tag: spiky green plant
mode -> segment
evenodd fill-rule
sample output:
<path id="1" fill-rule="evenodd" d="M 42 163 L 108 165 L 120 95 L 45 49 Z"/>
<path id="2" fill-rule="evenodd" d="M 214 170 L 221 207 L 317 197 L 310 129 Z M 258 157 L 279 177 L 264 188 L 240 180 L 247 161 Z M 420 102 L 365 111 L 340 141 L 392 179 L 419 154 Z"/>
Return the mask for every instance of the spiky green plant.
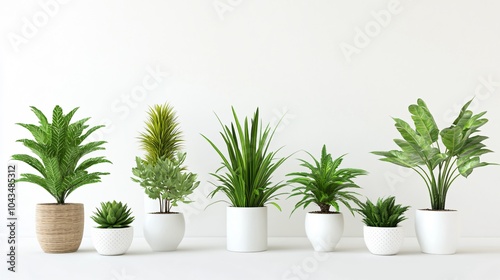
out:
<path id="1" fill-rule="evenodd" d="M 381 160 L 414 170 L 424 181 L 427 187 L 430 198 L 432 210 L 445 210 L 446 197 L 452 184 L 459 176 L 468 177 L 474 169 L 493 164 L 479 161 L 481 155 L 492 152 L 482 142 L 489 137 L 474 135 L 488 120 L 482 117 L 487 112 L 482 112 L 475 115 L 468 108 L 472 100 L 466 103 L 451 126 L 440 131 L 426 104 L 422 99 L 418 99 L 416 104 L 410 105 L 408 109 L 415 125 L 415 130 L 406 122 L 398 118 L 394 118 L 395 126 L 403 138 L 394 140 L 401 150 L 381 151 L 371 152 L 376 155 L 382 156 Z M 439 139 L 444 147 L 440 146 Z"/>
<path id="2" fill-rule="evenodd" d="M 181 135 L 181 133 L 175 112 L 169 104 L 157 105 L 151 106 L 148 113 L 149 119 L 145 122 L 146 126 L 146 131 L 140 134 L 140 140 L 142 149 L 146 152 L 145 160 L 150 163 L 155 164 L 159 159 L 166 158 L 173 160 L 176 154 L 176 152 L 180 150 L 183 141 Z"/>
<path id="3" fill-rule="evenodd" d="M 134 221 L 135 217 L 132 215 L 131 210 L 127 205 L 120 202 L 112 201 L 114 202 L 101 202 L 101 208 L 96 208 L 96 210 L 91 218 L 99 225 L 98 228 L 122 228 L 127 227 Z"/>
<path id="4" fill-rule="evenodd" d="M 166 157 L 158 160 L 155 164 L 147 162 L 136 156 L 136 167 L 132 169 L 133 175 L 132 180 L 138 183 L 143 187 L 146 194 L 152 199 L 158 200 L 159 204 L 160 213 L 170 213 L 172 206 L 178 206 L 178 202 L 187 203 L 192 203 L 186 198 L 199 186 L 199 181 L 196 181 L 197 175 L 183 170 L 186 168 L 182 166 L 186 157 L 186 153 L 178 152 L 172 161 Z"/>
<path id="5" fill-rule="evenodd" d="M 300 184 L 301 186 L 294 188 L 289 197 L 298 196 L 303 198 L 296 204 L 293 212 L 300 207 L 306 208 L 309 204 L 314 203 L 320 208 L 320 213 L 331 213 L 329 208 L 333 205 L 335 212 L 339 212 L 339 202 L 343 204 L 353 213 L 350 202 L 358 202 L 357 193 L 350 189 L 356 189 L 361 188 L 352 181 L 358 176 L 367 174 L 366 170 L 349 168 L 343 169 L 338 169 L 343 160 L 343 155 L 333 160 L 331 154 L 327 153 L 326 145 L 323 145 L 320 160 L 315 159 L 311 154 L 307 152 L 314 162 L 313 163 L 300 159 L 302 166 L 308 169 L 308 172 L 295 172 L 286 175 L 296 177 L 287 182 Z"/>
<path id="6" fill-rule="evenodd" d="M 96 141 L 83 144 L 84 140 L 95 131 L 104 126 L 102 125 L 91 127 L 85 124 L 90 118 L 87 118 L 71 123 L 72 118 L 78 108 L 74 109 L 64 116 L 61 106 L 57 106 L 53 109 L 52 124 L 48 121 L 45 115 L 38 109 L 32 106 L 31 108 L 39 120 L 39 125 L 16 123 L 25 128 L 33 135 L 34 139 L 23 139 L 17 140 L 32 151 L 36 157 L 25 154 L 14 154 L 12 159 L 24 162 L 37 170 L 40 174 L 23 173 L 17 182 L 28 182 L 41 186 L 55 198 L 58 204 L 64 204 L 67 196 L 81 186 L 102 181 L 100 176 L 110 174 L 105 172 L 88 172 L 88 168 L 100 163 L 112 163 L 103 156 L 90 158 L 81 161 L 83 157 L 92 152 L 106 149 L 102 146 L 106 141 Z"/>
<path id="7" fill-rule="evenodd" d="M 224 141 L 225 147 L 227 151 L 227 156 L 210 139 L 203 135 L 222 160 L 222 165 L 215 173 L 211 173 L 219 182 L 215 189 L 209 194 L 213 198 L 216 193 L 221 192 L 225 194 L 229 200 L 230 204 L 235 207 L 262 207 L 269 203 L 281 209 L 279 205 L 273 201 L 280 195 L 276 192 L 287 184 L 283 183 L 272 183 L 271 180 L 273 174 L 287 158 L 278 158 L 276 155 L 277 151 L 269 151 L 269 147 L 276 128 L 272 130 L 269 125 L 263 127 L 262 123 L 259 117 L 259 109 L 257 108 L 253 117 L 249 123 L 247 118 L 241 123 L 238 118 L 234 108 L 232 108 L 234 122 L 229 126 L 223 124 L 217 115 L 217 118 L 222 127 L 221 135 Z"/>
<path id="8" fill-rule="evenodd" d="M 404 214 L 409 208 L 409 206 L 403 206 L 400 204 L 395 204 L 395 197 L 391 196 L 385 199 L 379 198 L 375 204 L 368 199 L 363 204 L 362 202 L 358 203 L 360 209 L 354 209 L 363 217 L 363 221 L 367 226 L 374 227 L 396 227 L 401 222 L 407 219 Z"/>

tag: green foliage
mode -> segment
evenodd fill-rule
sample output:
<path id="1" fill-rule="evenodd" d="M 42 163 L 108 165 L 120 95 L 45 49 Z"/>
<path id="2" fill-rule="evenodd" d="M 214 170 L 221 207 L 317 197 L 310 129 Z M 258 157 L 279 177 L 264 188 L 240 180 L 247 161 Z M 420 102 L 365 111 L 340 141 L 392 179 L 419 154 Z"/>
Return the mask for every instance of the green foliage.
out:
<path id="1" fill-rule="evenodd" d="M 146 131 L 140 134 L 140 138 L 141 146 L 146 152 L 145 160 L 150 163 L 154 164 L 161 158 L 166 158 L 173 160 L 176 154 L 180 149 L 183 141 L 181 137 L 181 132 L 179 128 L 179 124 L 173 108 L 167 104 L 162 105 L 155 105 L 154 107 L 150 107 L 149 113 L 149 118 L 146 123 Z"/>
<path id="2" fill-rule="evenodd" d="M 409 208 L 409 206 L 403 206 L 399 204 L 395 205 L 395 197 L 391 196 L 385 199 L 379 198 L 376 204 L 373 204 L 368 198 L 365 203 L 358 203 L 360 208 L 355 210 L 363 217 L 363 221 L 367 226 L 374 227 L 396 227 L 401 222 L 407 219 L 404 214 Z"/>
<path id="3" fill-rule="evenodd" d="M 321 213 L 330 213 L 330 208 L 332 205 L 337 213 L 339 210 L 339 202 L 343 204 L 353 213 L 350 202 L 359 202 L 355 195 L 359 194 L 349 189 L 361 188 L 352 181 L 358 176 L 367 174 L 366 170 L 348 168 L 344 169 L 338 169 L 343 160 L 343 155 L 333 160 L 331 154 L 327 153 L 326 145 L 323 145 L 320 162 L 316 159 L 308 152 L 309 156 L 313 159 L 313 163 L 300 159 L 302 166 L 308 169 L 308 172 L 295 172 L 286 175 L 296 177 L 287 182 L 300 184 L 301 186 L 294 188 L 290 197 L 297 196 L 302 196 L 302 199 L 296 204 L 292 213 L 300 207 L 306 208 L 309 204 L 314 203 L 319 206 Z"/>
<path id="4" fill-rule="evenodd" d="M 160 213 L 170 213 L 172 206 L 177 206 L 178 202 L 187 203 L 192 203 L 186 197 L 191 194 L 198 185 L 200 181 L 196 181 L 197 175 L 184 171 L 183 164 L 187 154 L 178 152 L 172 160 L 166 157 L 160 159 L 154 164 L 136 157 L 136 167 L 132 169 L 133 174 L 136 178 L 132 177 L 133 181 L 138 183 L 143 187 L 146 194 L 152 199 L 159 200 Z"/>
<path id="5" fill-rule="evenodd" d="M 101 202 L 101 208 L 96 208 L 96 212 L 94 214 L 91 218 L 99 225 L 98 228 L 121 228 L 128 227 L 135 219 L 132 215 L 131 211 L 125 203 L 124 205 L 120 202 L 112 201 L 114 202 Z"/>
<path id="6" fill-rule="evenodd" d="M 269 125 L 263 127 L 261 120 L 259 118 L 259 110 L 258 107 L 249 125 L 247 117 L 242 124 L 239 120 L 233 107 L 232 109 L 234 121 L 230 126 L 224 125 L 217 116 L 223 130 L 221 134 L 227 150 L 227 156 L 210 140 L 207 137 L 203 136 L 210 144 L 220 157 L 222 161 L 222 166 L 214 173 L 210 173 L 220 182 L 211 193 L 211 197 L 220 192 L 224 193 L 234 207 L 261 207 L 269 203 L 280 209 L 279 205 L 271 201 L 276 199 L 280 194 L 276 192 L 286 184 L 280 183 L 272 183 L 271 180 L 272 175 L 277 169 L 287 158 L 277 158 L 275 153 L 268 150 L 270 144 L 276 128 L 272 130 Z"/>
<path id="7" fill-rule="evenodd" d="M 415 130 L 402 119 L 394 118 L 396 127 L 403 139 L 395 139 L 394 142 L 399 146 L 400 150 L 378 151 L 371 153 L 382 156 L 381 160 L 385 161 L 414 170 L 424 180 L 428 190 L 433 210 L 444 210 L 448 190 L 458 176 L 468 177 L 472 172 L 476 168 L 493 164 L 480 161 L 480 156 L 487 153 L 492 152 L 482 142 L 488 138 L 480 135 L 475 135 L 488 120 L 482 117 L 486 112 L 474 115 L 472 111 L 467 109 L 472 100 L 466 103 L 462 108 L 459 115 L 451 126 L 440 131 L 437 126 L 435 121 L 426 104 L 422 99 L 418 99 L 416 104 L 409 105 L 409 110 L 415 126 Z M 438 143 L 440 137 L 443 147 Z"/>
<path id="8" fill-rule="evenodd" d="M 39 185 L 49 192 L 56 200 L 58 204 L 64 204 L 68 195 L 83 185 L 100 182 L 102 176 L 110 173 L 96 172 L 87 172 L 88 168 L 100 163 L 112 163 L 104 157 L 95 157 L 80 161 L 84 156 L 92 152 L 106 149 L 102 146 L 106 141 L 96 141 L 83 144 L 84 140 L 95 131 L 104 126 L 102 125 L 89 128 L 85 123 L 90 119 L 86 118 L 72 123 L 70 122 L 78 107 L 64 116 L 61 106 L 57 106 L 53 109 L 52 124 L 48 121 L 45 115 L 35 107 L 30 107 L 39 120 L 39 125 L 18 123 L 17 125 L 24 127 L 33 135 L 34 139 L 23 139 L 17 140 L 32 151 L 35 156 L 24 154 L 14 154 L 12 159 L 24 162 L 37 170 L 40 174 L 23 173 L 17 182 L 27 182 Z"/>

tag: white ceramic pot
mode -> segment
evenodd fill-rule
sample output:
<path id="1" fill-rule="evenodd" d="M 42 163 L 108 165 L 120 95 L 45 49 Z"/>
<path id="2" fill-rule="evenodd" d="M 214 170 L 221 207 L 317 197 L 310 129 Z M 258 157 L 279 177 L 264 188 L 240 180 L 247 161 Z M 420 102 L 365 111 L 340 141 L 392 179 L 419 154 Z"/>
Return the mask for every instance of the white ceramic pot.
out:
<path id="1" fill-rule="evenodd" d="M 144 236 L 147 242 L 153 251 L 175 251 L 185 235 L 185 221 L 182 213 L 148 213 L 145 218 L 144 227 Z"/>
<path id="2" fill-rule="evenodd" d="M 430 254 L 454 254 L 458 245 L 459 233 L 459 218 L 458 211 L 452 210 L 436 211 L 421 209 L 416 210 L 415 226 L 417 239 L 420 245 L 422 252 Z"/>
<path id="3" fill-rule="evenodd" d="M 238 252 L 255 252 L 267 250 L 267 207 L 227 207 L 227 250 Z"/>
<path id="4" fill-rule="evenodd" d="M 102 255 L 107 255 L 107 256 L 124 254 L 129 248 L 132 242 L 134 232 L 133 227 L 129 226 L 124 228 L 98 228 L 96 227 L 92 228 L 92 241 L 98 253 Z"/>
<path id="5" fill-rule="evenodd" d="M 398 253 L 403 243 L 404 239 L 404 232 L 403 227 L 399 226 L 395 227 L 371 227 L 365 225 L 363 230 L 365 243 L 368 249 L 372 254 L 379 255 L 393 255 Z"/>
<path id="6" fill-rule="evenodd" d="M 342 213 L 328 213 L 330 214 L 312 213 L 311 212 L 306 214 L 305 221 L 305 228 L 306 234 L 313 247 L 315 251 L 333 251 L 340 239 L 343 233 L 344 227 L 344 221 Z"/>

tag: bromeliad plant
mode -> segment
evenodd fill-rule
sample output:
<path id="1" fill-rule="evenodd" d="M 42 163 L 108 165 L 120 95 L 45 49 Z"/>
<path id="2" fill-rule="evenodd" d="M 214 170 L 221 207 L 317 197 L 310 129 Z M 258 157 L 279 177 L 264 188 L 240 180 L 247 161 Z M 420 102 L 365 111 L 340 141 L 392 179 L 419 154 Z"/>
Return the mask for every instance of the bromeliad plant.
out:
<path id="1" fill-rule="evenodd" d="M 426 104 L 422 99 L 418 99 L 416 104 L 412 104 L 408 108 L 414 123 L 415 129 L 406 122 L 398 118 L 394 118 L 395 125 L 403 139 L 395 139 L 394 142 L 399 146 L 400 150 L 382 151 L 371 152 L 376 155 L 382 156 L 381 160 L 414 170 L 425 182 L 430 197 L 432 210 L 445 210 L 446 199 L 450 186 L 459 176 L 468 177 L 474 169 L 493 164 L 480 161 L 480 156 L 491 152 L 482 142 L 489 137 L 477 135 L 478 129 L 489 121 L 483 117 L 486 112 L 475 114 L 467 108 L 473 100 L 466 103 L 462 108 L 460 113 L 451 126 L 440 131 Z"/>
<path id="2" fill-rule="evenodd" d="M 403 206 L 399 204 L 395 204 L 395 197 L 391 196 L 385 199 L 379 198 L 375 204 L 368 199 L 367 199 L 365 203 L 359 202 L 359 209 L 354 209 L 363 217 L 363 221 L 366 226 L 375 227 L 396 227 L 401 222 L 407 219 L 404 214 L 409 208 L 409 206 Z"/>
<path id="3" fill-rule="evenodd" d="M 145 192 L 151 199 L 158 200 L 159 204 L 159 213 L 171 213 L 172 206 L 177 206 L 178 202 L 187 203 L 193 202 L 186 198 L 198 187 L 199 183 L 196 179 L 197 175 L 185 171 L 186 167 L 182 166 L 186 158 L 186 153 L 179 152 L 183 141 L 176 116 L 172 107 L 167 104 L 162 105 L 156 105 L 149 110 L 149 118 L 146 124 L 146 132 L 140 134 L 141 147 L 146 151 L 145 160 L 136 156 L 136 167 L 132 168 L 133 175 L 132 180 L 138 183 L 143 187 Z"/>
<path id="4" fill-rule="evenodd" d="M 223 129 L 221 133 L 227 151 L 227 155 L 209 139 L 203 135 L 222 160 L 222 166 L 214 173 L 210 173 L 220 182 L 210 194 L 211 197 L 220 192 L 224 193 L 233 207 L 262 207 L 269 203 L 281 210 L 280 206 L 274 201 L 280 195 L 277 191 L 287 184 L 282 183 L 272 183 L 271 180 L 272 175 L 283 163 L 288 158 L 278 158 L 276 155 L 277 151 L 269 151 L 269 146 L 273 137 L 276 128 L 272 129 L 269 124 L 264 127 L 259 117 L 259 109 L 256 110 L 249 124 L 247 117 L 242 124 L 237 116 L 234 108 L 232 108 L 234 122 L 229 126 L 222 124 L 221 120 L 217 117 Z M 224 171 L 223 175 L 220 171 Z"/>
<path id="5" fill-rule="evenodd" d="M 171 208 L 181 202 L 187 204 L 193 202 L 186 198 L 198 187 L 200 182 L 196 181 L 197 175 L 183 170 L 185 169 L 182 165 L 186 157 L 186 153 L 182 153 L 178 152 L 172 161 L 167 157 L 157 160 L 155 164 L 145 161 L 136 156 L 136 167 L 132 169 L 133 175 L 137 177 L 131 179 L 138 183 L 143 187 L 145 192 L 151 199 L 158 200 L 159 204 L 160 213 L 171 213 Z"/>
<path id="6" fill-rule="evenodd" d="M 32 135 L 34 139 L 23 139 L 17 140 L 34 153 L 35 157 L 27 154 L 14 154 L 11 159 L 22 161 L 37 170 L 39 174 L 23 173 L 17 182 L 27 182 L 39 185 L 52 195 L 58 204 L 64 204 L 69 194 L 83 185 L 100 182 L 101 176 L 110 174 L 105 172 L 89 172 L 87 169 L 100 163 L 112 163 L 103 156 L 88 158 L 82 161 L 83 157 L 97 150 L 104 150 L 103 145 L 106 141 L 98 141 L 83 143 L 86 138 L 104 125 L 90 127 L 85 123 L 91 118 L 87 118 L 71 123 L 72 118 L 78 108 L 74 109 L 64 116 L 61 106 L 57 106 L 53 109 L 52 122 L 50 123 L 45 115 L 38 108 L 31 106 L 32 110 L 39 120 L 39 125 L 19 123 L 17 124 L 27 129 Z"/>
<path id="7" fill-rule="evenodd" d="M 101 208 L 96 208 L 96 212 L 94 214 L 91 218 L 98 224 L 97 228 L 122 228 L 127 227 L 133 222 L 135 218 L 132 214 L 130 209 L 128 208 L 127 204 L 123 204 L 120 202 L 112 201 L 114 202 L 101 202 Z"/>
<path id="8" fill-rule="evenodd" d="M 367 174 L 366 170 L 349 168 L 343 169 L 338 169 L 343 160 L 343 155 L 333 160 L 331 154 L 327 153 L 325 144 L 322 149 L 320 161 L 316 159 L 309 153 L 308 153 L 314 162 L 309 162 L 300 158 L 301 166 L 308 168 L 308 172 L 296 172 L 288 174 L 287 176 L 296 176 L 287 182 L 300 184 L 301 186 L 294 188 L 289 197 L 298 196 L 302 196 L 302 199 L 296 204 L 292 213 L 300 207 L 306 208 L 309 204 L 313 203 L 320 207 L 319 213 L 333 213 L 329 210 L 333 205 L 335 212 L 339 212 L 339 202 L 345 205 L 353 215 L 353 209 L 349 202 L 359 203 L 357 196 L 359 194 L 351 189 L 361 188 L 352 181 L 358 176 Z"/>

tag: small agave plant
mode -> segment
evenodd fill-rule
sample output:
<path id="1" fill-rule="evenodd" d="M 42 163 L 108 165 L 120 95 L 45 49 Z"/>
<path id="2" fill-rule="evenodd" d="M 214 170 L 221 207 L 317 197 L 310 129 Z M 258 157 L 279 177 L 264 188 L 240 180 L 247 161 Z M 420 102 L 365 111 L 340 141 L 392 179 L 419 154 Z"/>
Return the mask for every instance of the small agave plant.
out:
<path id="1" fill-rule="evenodd" d="M 97 208 L 92 217 L 91 217 L 99 226 L 92 228 L 92 240 L 98 253 L 102 255 L 120 255 L 125 253 L 131 245 L 133 238 L 133 227 L 130 225 L 135 219 L 127 205 L 120 202 L 113 201 L 113 202 L 101 202 L 101 209 Z"/>
<path id="2" fill-rule="evenodd" d="M 133 217 L 130 208 L 128 208 L 127 204 L 123 204 L 120 202 L 112 201 L 114 202 L 101 202 L 101 209 L 97 208 L 95 213 L 94 211 L 94 216 L 90 217 L 100 226 L 96 226 L 99 228 L 122 228 L 127 227 L 134 221 L 135 217 Z"/>

